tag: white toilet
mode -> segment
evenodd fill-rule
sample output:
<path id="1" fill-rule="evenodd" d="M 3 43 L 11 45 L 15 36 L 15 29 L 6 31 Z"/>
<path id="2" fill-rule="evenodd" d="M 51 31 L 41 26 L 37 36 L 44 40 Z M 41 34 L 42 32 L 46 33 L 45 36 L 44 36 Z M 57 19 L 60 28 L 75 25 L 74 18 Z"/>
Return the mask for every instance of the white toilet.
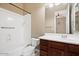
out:
<path id="1" fill-rule="evenodd" d="M 23 49 L 22 55 L 25 56 L 34 56 L 36 54 L 34 52 L 36 47 L 39 43 L 39 39 L 33 38 L 32 39 L 32 45 L 27 47 Z"/>
<path id="2" fill-rule="evenodd" d="M 32 39 L 32 46 L 35 47 L 39 44 L 39 39 L 33 38 Z"/>

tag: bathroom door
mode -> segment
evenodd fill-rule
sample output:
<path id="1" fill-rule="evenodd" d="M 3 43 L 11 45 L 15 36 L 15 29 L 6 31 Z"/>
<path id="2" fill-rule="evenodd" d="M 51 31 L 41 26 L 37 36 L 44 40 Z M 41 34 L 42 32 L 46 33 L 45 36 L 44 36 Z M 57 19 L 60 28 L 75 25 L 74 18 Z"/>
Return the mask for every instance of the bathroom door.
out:
<path id="1" fill-rule="evenodd" d="M 66 32 L 66 17 L 62 17 L 60 18 L 56 18 L 56 33 L 65 34 Z"/>

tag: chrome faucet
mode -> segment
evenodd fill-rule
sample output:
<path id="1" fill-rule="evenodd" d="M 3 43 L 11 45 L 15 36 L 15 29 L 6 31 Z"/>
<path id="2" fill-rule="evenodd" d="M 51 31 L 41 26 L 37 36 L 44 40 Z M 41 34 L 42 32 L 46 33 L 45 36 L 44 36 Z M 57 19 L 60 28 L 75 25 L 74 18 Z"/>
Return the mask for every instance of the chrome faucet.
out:
<path id="1" fill-rule="evenodd" d="M 62 38 L 67 38 L 67 35 L 63 35 L 65 34 L 61 35 Z"/>

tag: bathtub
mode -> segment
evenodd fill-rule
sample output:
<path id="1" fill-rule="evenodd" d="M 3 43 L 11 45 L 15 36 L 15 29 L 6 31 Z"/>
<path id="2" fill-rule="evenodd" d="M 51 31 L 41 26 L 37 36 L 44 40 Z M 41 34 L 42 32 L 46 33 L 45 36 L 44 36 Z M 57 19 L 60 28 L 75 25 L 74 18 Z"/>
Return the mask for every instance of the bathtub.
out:
<path id="1" fill-rule="evenodd" d="M 27 47 L 22 50 L 21 56 L 33 56 L 34 54 L 33 55 L 34 49 L 36 47 L 30 46 Z"/>
<path id="2" fill-rule="evenodd" d="M 0 51 L 0 56 L 32 56 L 34 51 L 34 48 L 36 47 L 30 46 L 18 46 L 18 47 L 11 50 L 7 50 L 9 51 L 5 50 L 4 52 L 4 49 L 1 53 Z"/>

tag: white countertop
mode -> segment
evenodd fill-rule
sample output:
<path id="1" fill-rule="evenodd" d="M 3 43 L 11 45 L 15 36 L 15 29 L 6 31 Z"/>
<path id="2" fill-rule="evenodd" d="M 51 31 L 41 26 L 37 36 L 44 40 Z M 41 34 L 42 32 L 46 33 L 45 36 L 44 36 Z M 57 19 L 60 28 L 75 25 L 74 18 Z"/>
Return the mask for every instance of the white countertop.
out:
<path id="1" fill-rule="evenodd" d="M 79 45 L 79 37 L 78 39 L 76 38 L 72 39 L 72 37 L 70 38 L 66 37 L 68 38 L 63 38 L 59 36 L 46 35 L 42 36 L 40 36 L 39 39 L 49 40 L 54 41 L 62 42 L 66 43 Z"/>

